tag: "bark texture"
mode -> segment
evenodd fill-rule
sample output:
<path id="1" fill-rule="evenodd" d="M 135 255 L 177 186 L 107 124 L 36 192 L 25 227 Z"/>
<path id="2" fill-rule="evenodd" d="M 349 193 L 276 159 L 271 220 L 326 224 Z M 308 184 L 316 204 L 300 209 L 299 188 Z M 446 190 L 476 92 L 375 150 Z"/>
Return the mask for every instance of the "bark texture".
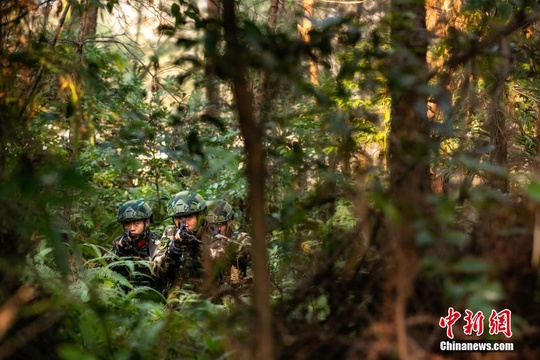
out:
<path id="1" fill-rule="evenodd" d="M 256 316 L 253 326 L 254 341 L 253 357 L 262 360 L 268 360 L 273 359 L 272 315 L 269 298 L 270 280 L 268 270 L 268 256 L 265 238 L 266 231 L 265 218 L 265 166 L 262 130 L 255 120 L 253 104 L 253 98 L 247 76 L 247 65 L 239 41 L 235 10 L 235 2 L 231 0 L 224 0 L 224 25 L 226 45 L 226 59 L 229 64 L 233 64 L 230 75 L 233 85 L 233 91 L 237 106 L 237 113 L 247 157 L 247 173 L 249 185 L 248 198 L 250 206 L 251 230 L 253 241 L 251 249 L 252 266 L 254 275 L 253 298 L 253 304 Z"/>

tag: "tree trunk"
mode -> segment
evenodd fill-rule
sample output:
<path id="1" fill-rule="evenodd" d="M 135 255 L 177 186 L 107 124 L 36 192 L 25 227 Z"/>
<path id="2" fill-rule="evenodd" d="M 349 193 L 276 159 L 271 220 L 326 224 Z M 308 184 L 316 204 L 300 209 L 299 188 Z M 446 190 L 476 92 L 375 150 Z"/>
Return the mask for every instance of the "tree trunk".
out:
<path id="1" fill-rule="evenodd" d="M 211 43 L 207 49 L 207 58 L 205 68 L 206 94 L 208 103 L 207 110 L 207 114 L 214 117 L 218 116 L 220 108 L 219 99 L 220 98 L 219 83 L 216 74 L 216 63 L 217 43 Z M 218 0 L 207 0 L 208 16 L 207 35 L 217 39 L 218 33 L 218 28 L 216 22 L 220 17 L 220 12 Z"/>
<path id="2" fill-rule="evenodd" d="M 426 58 L 428 39 L 425 23 L 425 1 L 409 0 L 396 0 L 392 2 L 391 41 L 395 53 L 390 61 L 392 68 L 388 78 L 392 101 L 391 116 L 391 130 L 389 136 L 388 165 L 390 173 L 389 195 L 398 212 L 396 218 L 389 220 L 390 237 L 389 244 L 395 267 L 390 276 L 390 290 L 386 295 L 386 311 L 393 307 L 392 315 L 397 333 L 399 359 L 407 359 L 409 353 L 407 345 L 406 316 L 407 303 L 410 296 L 418 267 L 418 253 L 415 242 L 417 230 L 414 226 L 420 219 L 427 219 L 429 208 L 426 197 L 431 193 L 430 178 L 430 127 L 427 117 L 427 102 L 428 94 L 424 91 L 427 87 L 428 73 Z M 406 84 L 403 79 L 409 80 Z"/>
<path id="3" fill-rule="evenodd" d="M 83 58 L 84 47 L 86 40 L 94 38 L 96 36 L 98 12 L 99 9 L 97 5 L 88 0 L 84 2 L 83 12 L 79 20 L 79 29 L 76 54 L 78 64 L 82 64 Z M 84 113 L 78 112 L 71 117 L 72 124 L 70 134 L 70 144 L 73 151 L 72 152 L 71 156 L 77 156 L 80 138 L 81 139 L 87 136 L 87 135 L 91 137 L 91 142 L 94 143 L 93 138 L 93 132 L 88 132 L 89 128 L 93 128 L 83 120 Z M 75 87 L 79 93 L 79 99 L 82 95 L 82 89 L 80 85 L 81 81 L 79 74 L 75 72 L 73 75 L 74 83 Z"/>
<path id="4" fill-rule="evenodd" d="M 263 70 L 261 73 L 261 77 L 257 100 L 258 108 L 256 118 L 259 123 L 265 123 L 271 108 L 273 96 L 269 95 L 270 89 L 270 81 L 271 73 L 267 70 Z M 270 30 L 274 30 L 277 22 L 277 16 L 279 8 L 279 0 L 271 0 L 271 4 L 268 19 L 268 26 Z"/>
<path id="5" fill-rule="evenodd" d="M 247 77 L 247 67 L 238 38 L 236 23 L 235 0 L 224 0 L 224 25 L 226 45 L 226 58 L 229 64 L 236 64 L 231 67 L 231 77 L 233 84 L 233 91 L 237 106 L 238 117 L 247 155 L 247 171 L 249 191 L 248 199 L 250 206 L 251 230 L 253 241 L 251 252 L 254 276 L 253 299 L 256 314 L 256 318 L 253 324 L 253 333 L 255 337 L 255 346 L 252 357 L 261 360 L 273 360 L 272 314 L 269 298 L 270 279 L 268 269 L 268 256 L 265 238 L 266 234 L 265 215 L 265 165 L 262 129 L 255 120 L 252 99 L 253 99 Z"/>
<path id="6" fill-rule="evenodd" d="M 505 168 L 507 167 L 508 142 L 506 138 L 506 118 L 505 113 L 501 105 L 505 93 L 504 88 L 505 84 L 510 72 L 510 46 L 507 37 L 501 38 L 501 48 L 500 59 L 501 63 L 499 71 L 495 71 L 497 77 L 493 87 L 488 115 L 488 124 L 492 146 L 492 150 L 490 154 L 490 162 L 495 165 Z M 499 190 L 505 194 L 508 190 L 508 183 L 507 178 L 496 174 L 490 174 L 489 179 L 490 185 L 494 188 Z"/>
<path id="7" fill-rule="evenodd" d="M 450 24 L 452 19 L 448 19 L 446 13 L 447 9 L 445 8 L 444 0 L 426 0 L 426 28 L 432 35 L 436 41 L 444 37 Z M 431 124 L 437 121 L 447 121 L 444 109 L 449 109 L 452 98 L 451 92 L 449 89 L 449 84 L 441 83 L 437 92 L 428 104 L 428 118 Z M 431 187 L 433 192 L 437 194 L 444 194 L 445 174 L 440 171 L 437 167 L 437 163 L 434 163 L 431 169 Z M 432 71 L 440 60 L 428 54 L 427 59 L 428 68 Z M 443 106 L 441 107 L 441 102 Z"/>
<path id="8" fill-rule="evenodd" d="M 84 115 L 80 108 L 80 100 L 82 96 L 81 78 L 76 70 L 71 75 L 70 98 L 68 101 L 74 106 L 74 113 L 70 115 L 66 114 L 68 122 L 70 120 L 70 128 L 68 149 L 69 151 L 69 161 L 71 165 L 75 164 L 79 152 L 80 142 L 82 138 L 88 136 L 88 127 L 84 119 Z M 79 30 L 76 51 L 76 55 L 77 65 L 82 66 L 83 59 L 84 45 L 87 39 L 95 37 L 97 27 L 98 7 L 90 1 L 85 1 L 83 5 L 83 12 L 80 17 L 79 22 Z M 68 225 L 71 218 L 72 206 L 68 202 L 63 208 L 63 217 Z M 93 140 L 93 134 L 90 135 Z"/>
<path id="9" fill-rule="evenodd" d="M 298 27 L 301 35 L 303 39 L 308 44 L 310 40 L 309 32 L 313 27 L 312 20 L 313 14 L 314 0 L 304 0 L 303 3 L 304 16 L 301 23 Z M 318 78 L 318 68 L 316 63 L 313 59 L 309 59 L 309 74 L 311 83 L 315 85 L 319 85 Z"/>
<path id="10" fill-rule="evenodd" d="M 538 269 L 540 266 L 540 206 L 537 202 L 535 205 L 535 220 L 533 234 L 533 246 L 531 260 L 531 264 L 533 268 Z M 537 108 L 537 111 L 536 118 L 537 116 L 536 127 L 537 153 L 536 154 L 534 164 L 533 162 L 534 169 L 533 169 L 536 181 L 540 181 L 540 104 Z"/>

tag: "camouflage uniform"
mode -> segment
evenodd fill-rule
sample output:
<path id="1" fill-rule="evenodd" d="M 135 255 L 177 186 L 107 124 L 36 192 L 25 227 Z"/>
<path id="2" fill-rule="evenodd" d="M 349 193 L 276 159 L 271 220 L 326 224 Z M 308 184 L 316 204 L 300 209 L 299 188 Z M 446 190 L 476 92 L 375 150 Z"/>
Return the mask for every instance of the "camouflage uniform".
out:
<path id="1" fill-rule="evenodd" d="M 195 232 L 179 228 L 174 225 L 167 226 L 160 241 L 161 245 L 154 255 L 152 262 L 153 273 L 159 280 L 164 293 L 168 292 L 172 289 L 184 289 L 198 291 L 202 288 L 205 270 L 205 248 L 208 248 L 211 233 L 205 219 L 207 208 L 205 200 L 197 193 L 190 191 L 183 191 L 173 196 L 169 202 L 167 210 L 167 215 L 174 218 L 195 214 L 199 217 Z M 174 239 L 177 233 L 182 240 Z"/>
<path id="2" fill-rule="evenodd" d="M 209 210 L 207 220 L 212 231 L 213 235 L 211 243 L 211 254 L 214 262 L 214 266 L 219 274 L 219 281 L 220 285 L 229 285 L 236 287 L 243 284 L 247 278 L 247 267 L 250 261 L 249 248 L 251 245 L 251 238 L 246 232 L 232 232 L 232 222 L 234 219 L 234 213 L 230 204 L 224 200 L 214 200 L 208 202 Z M 224 231 L 219 230 L 222 225 L 226 226 Z"/>
<path id="3" fill-rule="evenodd" d="M 232 267 L 231 270 L 231 278 L 230 283 L 239 285 L 245 283 L 248 279 L 247 272 L 247 268 L 251 260 L 250 255 L 250 250 L 252 239 L 248 233 L 244 232 L 234 232 L 231 242 L 233 245 L 234 253 L 235 255 L 231 262 Z"/>
<path id="4" fill-rule="evenodd" d="M 115 265 L 112 269 L 129 279 L 134 286 L 145 286 L 156 287 L 157 283 L 152 274 L 150 263 L 146 264 L 141 263 L 144 261 L 149 261 L 152 257 L 159 244 L 159 236 L 146 226 L 142 233 L 134 239 L 130 238 L 128 232 L 115 238 L 113 242 L 113 252 L 117 260 L 130 260 L 136 263 L 132 271 L 127 265 Z M 126 201 L 120 208 L 117 217 L 117 222 L 121 223 L 123 227 L 127 223 L 140 220 L 153 220 L 153 213 L 150 207 L 143 199 Z M 122 241 L 123 246 L 119 246 Z M 110 257 L 110 261 L 114 260 Z"/>

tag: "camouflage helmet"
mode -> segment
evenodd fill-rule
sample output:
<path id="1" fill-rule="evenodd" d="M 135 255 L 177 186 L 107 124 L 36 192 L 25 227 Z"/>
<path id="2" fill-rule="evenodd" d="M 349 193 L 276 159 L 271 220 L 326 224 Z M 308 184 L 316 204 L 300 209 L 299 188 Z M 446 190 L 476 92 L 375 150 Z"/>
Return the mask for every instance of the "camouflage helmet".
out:
<path id="1" fill-rule="evenodd" d="M 191 191 L 181 191 L 173 196 L 169 201 L 167 208 L 167 216 L 172 218 L 182 216 L 184 216 L 196 213 L 202 213 L 203 217 L 206 216 L 207 210 L 207 206 L 206 202 L 201 195 L 195 192 Z"/>
<path id="2" fill-rule="evenodd" d="M 151 208 L 142 198 L 138 200 L 130 200 L 124 203 L 119 209 L 117 217 L 117 222 L 122 223 L 130 222 L 138 220 L 147 219 L 153 220 L 153 212 Z"/>
<path id="3" fill-rule="evenodd" d="M 210 224 L 223 223 L 234 219 L 234 212 L 232 207 L 227 201 L 223 200 L 212 200 L 207 203 L 208 205 L 208 214 L 206 217 L 207 222 Z"/>

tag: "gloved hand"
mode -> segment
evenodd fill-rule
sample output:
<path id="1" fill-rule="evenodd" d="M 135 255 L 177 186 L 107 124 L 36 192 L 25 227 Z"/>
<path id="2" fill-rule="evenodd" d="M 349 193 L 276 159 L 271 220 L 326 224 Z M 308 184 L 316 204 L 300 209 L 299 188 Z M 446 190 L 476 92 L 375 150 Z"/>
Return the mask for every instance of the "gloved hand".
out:
<path id="1" fill-rule="evenodd" d="M 120 246 L 119 245 L 117 241 L 114 245 L 115 254 L 119 256 L 126 256 L 127 254 L 124 247 Z"/>
<path id="2" fill-rule="evenodd" d="M 180 242 L 184 245 L 190 245 L 196 243 L 201 243 L 201 242 L 195 235 L 188 233 L 190 232 L 178 230 L 174 238 Z"/>
<path id="3" fill-rule="evenodd" d="M 116 255 L 121 256 L 131 256 L 135 254 L 134 247 L 129 244 L 123 238 L 115 242 L 114 247 Z"/>
<path id="4" fill-rule="evenodd" d="M 184 250 L 183 248 L 185 247 L 180 240 L 176 240 L 176 239 L 170 242 L 168 247 L 169 253 L 173 255 L 174 256 L 180 256 L 182 255 Z"/>

